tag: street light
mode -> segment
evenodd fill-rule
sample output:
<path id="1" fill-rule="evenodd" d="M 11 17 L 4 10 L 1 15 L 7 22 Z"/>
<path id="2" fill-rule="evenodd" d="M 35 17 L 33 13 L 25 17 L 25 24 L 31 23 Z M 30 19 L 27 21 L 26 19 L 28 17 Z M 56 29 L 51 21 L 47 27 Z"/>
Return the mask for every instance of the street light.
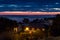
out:
<path id="1" fill-rule="evenodd" d="M 24 31 L 29 31 L 29 27 L 26 27 Z"/>

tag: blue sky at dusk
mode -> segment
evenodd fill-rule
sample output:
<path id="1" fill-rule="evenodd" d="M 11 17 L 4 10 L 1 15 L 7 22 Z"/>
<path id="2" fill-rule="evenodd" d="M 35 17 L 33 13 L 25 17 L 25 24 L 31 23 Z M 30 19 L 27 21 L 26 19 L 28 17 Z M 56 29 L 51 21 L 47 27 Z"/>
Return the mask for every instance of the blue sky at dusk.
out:
<path id="1" fill-rule="evenodd" d="M 46 12 L 60 12 L 60 0 L 0 0 L 0 11 L 33 11 Z"/>
<path id="2" fill-rule="evenodd" d="M 0 12 L 2 12 L 9 11 L 7 12 L 15 11 L 13 12 L 18 11 L 23 11 L 21 12 L 25 11 L 38 12 L 60 12 L 60 0 L 0 0 Z M 49 17 L 48 18 L 52 17 L 56 17 L 52 15 L 49 16 L 50 15 L 47 15 L 43 16 L 45 15 L 35 16 L 26 16 L 28 15 L 24 16 L 20 16 L 22 15 L 16 16 L 17 15 L 13 16 L 13 15 L 8 16 L 10 15 L 3 16 L 5 15 L 0 15 L 0 17 L 4 17 L 14 20 L 18 21 L 18 22 L 23 20 L 23 18 L 30 18 L 28 19 L 32 20 L 36 18 L 45 18 Z"/>

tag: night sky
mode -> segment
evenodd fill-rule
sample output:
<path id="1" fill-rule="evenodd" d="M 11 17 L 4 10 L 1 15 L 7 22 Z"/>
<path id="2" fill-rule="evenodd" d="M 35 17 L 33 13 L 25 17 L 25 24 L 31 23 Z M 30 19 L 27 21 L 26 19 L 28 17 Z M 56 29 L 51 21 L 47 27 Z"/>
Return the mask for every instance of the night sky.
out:
<path id="1" fill-rule="evenodd" d="M 28 11 L 27 12 L 29 11 L 34 12 L 60 12 L 60 0 L 0 0 L 0 12 L 6 12 L 7 11 L 8 12 L 7 15 L 8 13 L 10 14 L 12 13 L 9 13 L 9 12 L 13 11 L 13 12 L 17 11 L 21 12 L 20 11 L 24 12 Z M 55 17 L 53 15 L 51 16 L 52 15 L 48 16 L 49 15 L 43 16 L 44 15 L 38 16 L 13 16 L 12 18 L 12 15 L 10 16 L 3 16 L 13 20 L 15 20 L 19 22 L 20 20 L 21 22 L 23 18 L 30 18 L 30 20 L 34 19 L 35 18 L 43 18 L 46 17 L 44 18 L 51 17 Z M 3 13 L 0 13 L 0 18 L 1 16 L 1 14 Z M 5 13 L 2 14 L 4 15 Z"/>
<path id="2" fill-rule="evenodd" d="M 60 12 L 60 0 L 0 0 L 0 11 L 33 11 L 46 12 Z"/>

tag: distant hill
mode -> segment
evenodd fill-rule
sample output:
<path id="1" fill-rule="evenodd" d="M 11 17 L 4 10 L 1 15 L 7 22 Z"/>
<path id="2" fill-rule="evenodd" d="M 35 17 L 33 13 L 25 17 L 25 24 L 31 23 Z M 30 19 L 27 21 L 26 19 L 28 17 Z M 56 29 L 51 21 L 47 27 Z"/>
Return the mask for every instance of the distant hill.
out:
<path id="1" fill-rule="evenodd" d="M 36 18 L 51 18 L 56 16 L 54 15 L 29 15 L 31 16 L 27 15 L 0 15 L 0 17 L 4 17 L 14 20 L 18 21 L 18 22 L 23 20 L 23 18 L 27 18 L 31 20 L 30 21 Z"/>

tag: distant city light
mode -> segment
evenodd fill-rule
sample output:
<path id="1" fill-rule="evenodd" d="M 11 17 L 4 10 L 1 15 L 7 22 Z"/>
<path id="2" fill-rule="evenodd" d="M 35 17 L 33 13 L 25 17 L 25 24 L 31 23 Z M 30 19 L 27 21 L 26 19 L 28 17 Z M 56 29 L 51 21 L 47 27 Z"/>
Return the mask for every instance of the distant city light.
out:
<path id="1" fill-rule="evenodd" d="M 14 31 L 17 32 L 18 30 L 17 26 L 16 28 L 15 26 Z"/>
<path id="2" fill-rule="evenodd" d="M 32 32 L 33 31 L 29 31 L 30 35 Z"/>
<path id="3" fill-rule="evenodd" d="M 25 31 L 29 31 L 29 27 L 27 27 L 26 26 Z"/>
<path id="4" fill-rule="evenodd" d="M 32 32 L 36 32 L 34 27 L 33 29 L 32 27 Z"/>
<path id="5" fill-rule="evenodd" d="M 38 27 L 37 30 L 40 30 Z"/>
<path id="6" fill-rule="evenodd" d="M 42 31 L 45 31 L 44 27 L 43 29 L 42 27 Z"/>

